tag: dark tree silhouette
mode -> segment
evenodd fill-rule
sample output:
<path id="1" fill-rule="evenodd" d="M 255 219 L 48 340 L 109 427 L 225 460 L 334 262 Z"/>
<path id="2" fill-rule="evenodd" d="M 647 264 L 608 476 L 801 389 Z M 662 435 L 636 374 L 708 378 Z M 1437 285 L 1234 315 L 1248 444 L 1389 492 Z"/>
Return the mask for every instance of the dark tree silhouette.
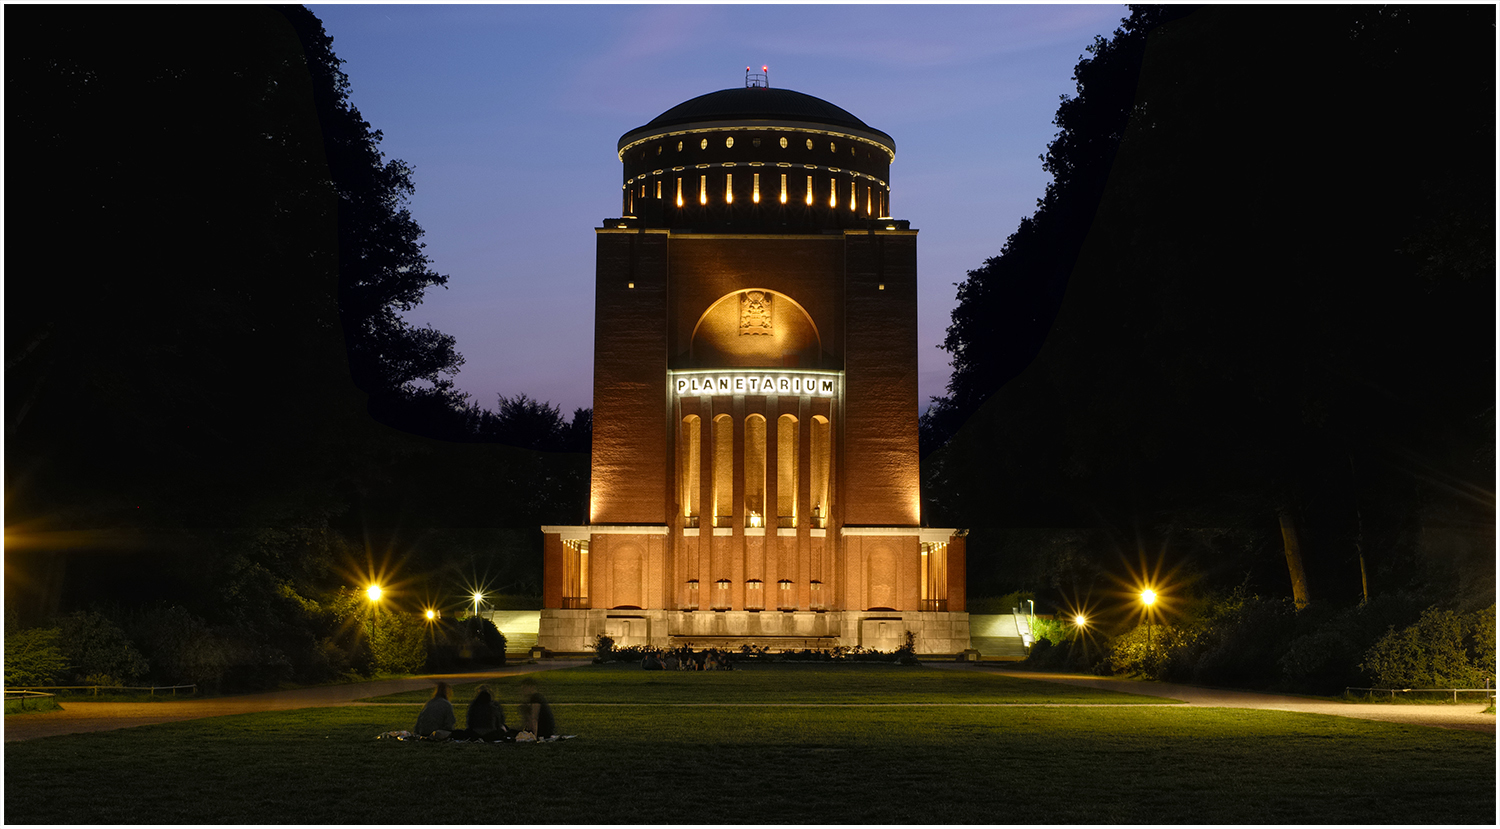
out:
<path id="1" fill-rule="evenodd" d="M 460 407 L 464 397 L 453 388 L 451 377 L 463 363 L 453 337 L 429 327 L 413 327 L 399 316 L 419 304 L 427 287 L 447 285 L 448 277 L 434 271 L 420 241 L 423 232 L 406 208 L 414 189 L 412 168 L 401 160 L 385 158 L 379 147 L 383 135 L 364 120 L 350 100 L 351 85 L 319 20 L 303 6 L 278 7 L 295 29 L 306 55 L 333 188 L 338 197 L 339 311 L 349 349 L 350 367 L 357 385 L 372 396 L 372 409 L 378 414 L 419 405 Z"/>
<path id="2" fill-rule="evenodd" d="M 945 397 L 934 399 L 921 424 L 924 455 L 942 444 L 995 391 L 1030 365 L 1044 342 L 1063 299 L 1068 280 L 1105 187 L 1117 149 L 1133 111 L 1138 77 L 1150 29 L 1191 12 L 1192 6 L 1135 6 L 1110 40 L 1097 36 L 1075 69 L 1076 95 L 1063 97 L 1053 123 L 1059 130 L 1041 160 L 1051 179 L 1033 217 L 1024 218 L 996 256 L 989 259 L 958 285 L 956 306 L 942 348 L 952 354 L 952 370 Z"/>
<path id="3" fill-rule="evenodd" d="M 570 423 L 567 427 L 563 445 L 564 451 L 587 453 L 591 451 L 592 439 L 592 408 L 576 408 Z"/>
<path id="4" fill-rule="evenodd" d="M 488 428 L 489 437 L 498 442 L 517 447 L 547 451 L 560 451 L 567 442 L 568 424 L 562 417 L 558 405 L 535 400 L 524 394 L 518 394 L 512 397 L 498 394 L 498 407 Z"/>
<path id="5" fill-rule="evenodd" d="M 31 7 L 7 11 L 7 159 L 12 201 L 6 224 L 12 239 L 27 239 L 7 251 L 6 410 L 7 564 L 29 613 L 55 611 L 67 584 L 77 602 L 133 592 L 136 600 L 183 596 L 210 603 L 265 576 L 272 583 L 314 576 L 328 562 L 329 541 L 323 531 L 368 461 L 347 449 L 358 434 L 348 418 L 364 416 L 349 375 L 337 314 L 336 208 L 302 49 L 282 15 L 262 7 L 78 8 Z M 265 527 L 298 527 L 273 541 Z"/>
<path id="6" fill-rule="evenodd" d="M 993 393 L 924 469 L 933 522 L 978 528 L 970 541 L 971 582 L 984 582 L 986 567 L 1015 567 L 990 554 L 985 532 L 1012 533 L 1027 527 L 1098 528 L 1090 555 L 1119 573 L 1123 559 L 1165 558 L 1221 586 L 1241 583 L 1272 592 L 1335 603 L 1406 590 L 1475 607 L 1493 602 L 1494 220 L 1494 10 L 1490 7 L 1325 7 L 1313 9 L 1211 7 L 1159 25 L 1145 35 L 1129 122 L 1122 132 L 1101 122 L 1097 143 L 1118 145 L 1101 196 L 1069 211 L 1080 243 L 1061 308 L 1032 364 Z M 976 311 L 972 325 L 956 332 L 980 332 L 986 318 Z M 1082 134 L 1067 146 L 1091 145 Z"/>

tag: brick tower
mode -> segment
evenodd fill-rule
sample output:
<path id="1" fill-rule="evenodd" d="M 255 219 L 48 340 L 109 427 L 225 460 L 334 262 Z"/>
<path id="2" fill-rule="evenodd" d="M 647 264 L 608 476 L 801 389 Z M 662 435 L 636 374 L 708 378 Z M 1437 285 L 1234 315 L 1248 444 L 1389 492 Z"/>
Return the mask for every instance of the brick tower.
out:
<path id="1" fill-rule="evenodd" d="M 703 95 L 680 104 L 619 139 L 622 214 L 597 229 L 593 450 L 588 526 L 545 526 L 544 601 L 537 644 L 556 652 L 584 652 L 601 633 L 622 645 L 805 648 L 859 645 L 889 651 L 913 632 L 919 654 L 958 653 L 969 646 L 963 538 L 954 531 L 921 526 L 917 432 L 916 235 L 907 222 L 890 218 L 892 138 L 825 100 L 769 86 L 747 72 L 747 86 Z"/>

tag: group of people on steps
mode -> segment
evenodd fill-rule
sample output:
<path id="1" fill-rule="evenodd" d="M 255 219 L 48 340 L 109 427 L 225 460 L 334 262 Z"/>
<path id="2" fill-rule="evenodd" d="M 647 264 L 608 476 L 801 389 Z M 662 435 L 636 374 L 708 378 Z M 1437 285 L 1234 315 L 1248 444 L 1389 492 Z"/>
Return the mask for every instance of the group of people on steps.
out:
<path id="1" fill-rule="evenodd" d="M 442 740 L 499 742 L 532 739 L 545 739 L 555 735 L 555 721 L 550 707 L 532 679 L 526 678 L 521 683 L 520 723 L 518 730 L 510 730 L 506 725 L 503 707 L 494 697 L 488 685 L 481 685 L 467 709 L 465 729 L 456 729 L 456 716 L 451 700 L 451 688 L 447 682 L 439 681 L 431 698 L 419 713 L 414 731 L 418 736 L 433 740 Z"/>

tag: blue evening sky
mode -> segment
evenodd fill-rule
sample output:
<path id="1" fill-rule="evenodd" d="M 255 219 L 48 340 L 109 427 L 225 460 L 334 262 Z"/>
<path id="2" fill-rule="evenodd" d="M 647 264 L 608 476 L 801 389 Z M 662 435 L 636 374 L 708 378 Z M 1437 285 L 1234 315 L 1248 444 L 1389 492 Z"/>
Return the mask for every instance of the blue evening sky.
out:
<path id="1" fill-rule="evenodd" d="M 447 289 L 433 288 L 407 319 L 452 334 L 466 360 L 456 384 L 491 410 L 498 394 L 524 393 L 571 410 L 592 404 L 594 228 L 620 212 L 621 169 L 615 150 L 618 137 L 690 97 L 744 85 L 744 67 L 769 65 L 770 83 L 828 100 L 895 138 L 897 154 L 891 173 L 893 215 L 918 228 L 920 401 L 943 393 L 950 368 L 941 344 L 954 302 L 954 284 L 999 251 L 1022 217 L 1031 214 L 1048 181 L 1038 158 L 1055 132 L 1052 120 L 1061 94 L 1073 94 L 1072 69 L 1096 34 L 1108 37 L 1128 11 L 1123 5 L 587 5 L 313 5 L 351 81 L 351 101 L 383 136 L 384 153 L 414 166 L 416 190 L 411 207 L 436 270 L 451 277 Z"/>

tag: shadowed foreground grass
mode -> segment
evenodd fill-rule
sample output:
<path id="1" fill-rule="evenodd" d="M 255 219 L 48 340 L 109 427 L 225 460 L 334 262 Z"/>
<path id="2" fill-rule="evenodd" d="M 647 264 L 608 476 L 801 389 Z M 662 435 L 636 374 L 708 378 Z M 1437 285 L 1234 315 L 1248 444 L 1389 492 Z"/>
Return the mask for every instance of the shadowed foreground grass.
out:
<path id="1" fill-rule="evenodd" d="M 418 705 L 370 706 L 247 715 L 6 744 L 6 821 L 27 823 L 622 823 L 1263 823 L 1491 823 L 1494 818 L 1494 736 L 1283 712 L 1126 705 L 1084 708 L 910 707 L 736 707 L 559 705 L 559 726 L 577 739 L 543 745 L 405 744 L 371 739 L 382 731 L 411 726 Z M 557 699 L 571 680 L 550 672 L 543 687 Z M 705 689 L 696 702 L 714 702 L 720 689 Z M 826 682 L 801 672 L 796 683 Z M 892 691 L 888 703 L 908 696 Z"/>

